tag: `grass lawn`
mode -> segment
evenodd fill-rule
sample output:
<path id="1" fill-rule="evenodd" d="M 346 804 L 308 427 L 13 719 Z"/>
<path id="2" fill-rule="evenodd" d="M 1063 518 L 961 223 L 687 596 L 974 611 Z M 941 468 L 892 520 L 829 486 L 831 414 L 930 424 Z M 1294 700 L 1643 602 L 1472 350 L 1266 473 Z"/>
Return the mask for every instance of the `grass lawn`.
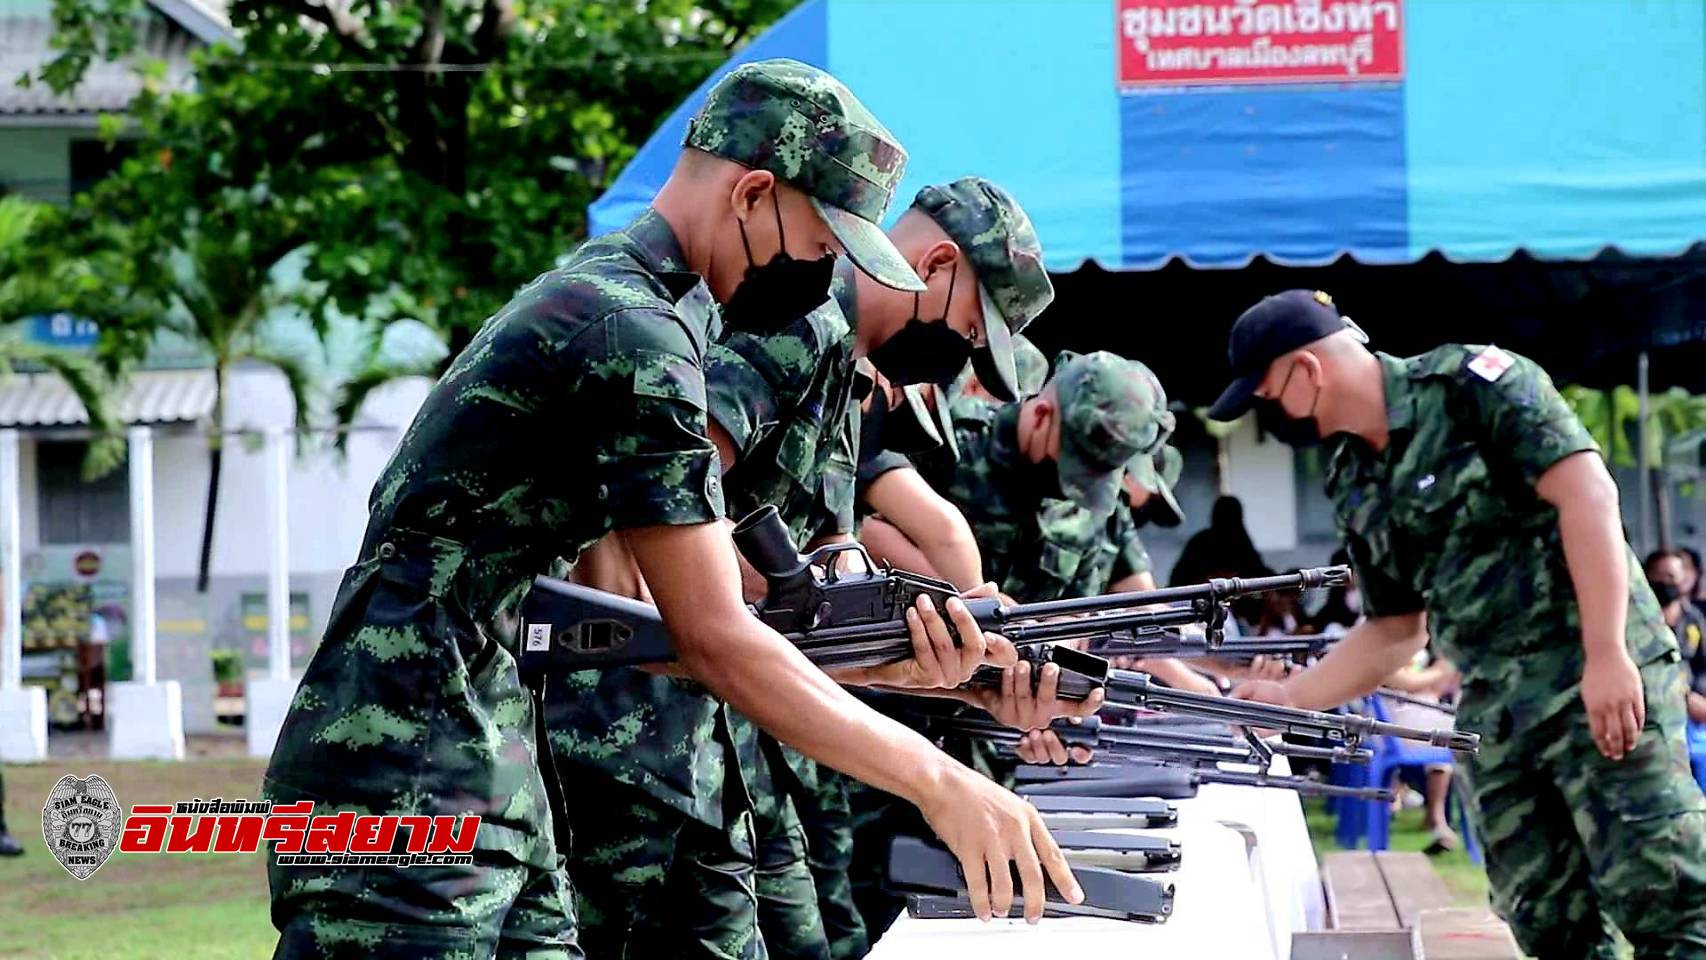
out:
<path id="1" fill-rule="evenodd" d="M 79 960 L 86 958 L 183 958 L 189 960 L 269 957 L 277 938 L 268 919 L 267 887 L 262 854 L 114 854 L 88 881 L 75 881 L 46 850 L 40 827 L 41 808 L 53 784 L 64 774 L 99 774 L 112 785 L 127 813 L 133 804 L 202 798 L 253 799 L 258 795 L 264 760 L 209 760 L 172 763 L 77 760 L 5 767 L 6 823 L 28 852 L 21 858 L 0 860 L 0 958 Z"/>
<path id="2" fill-rule="evenodd" d="M 1472 862 L 1465 852 L 1458 850 L 1430 857 L 1430 861 L 1456 900 L 1463 906 L 1485 906 L 1488 902 L 1488 882 L 1484 870 Z M 1422 811 L 1405 809 L 1395 816 L 1390 828 L 1389 848 L 1398 851 L 1422 851 L 1431 843 L 1431 836 L 1422 826 Z M 1305 802 L 1306 818 L 1317 857 L 1327 852 L 1343 849 L 1334 839 L 1334 818 L 1326 811 L 1324 799 Z"/>
<path id="3" fill-rule="evenodd" d="M 184 960 L 269 957 L 277 937 L 268 920 L 267 888 L 261 854 L 147 855 L 115 853 L 90 880 L 77 882 L 47 853 L 40 830 L 40 809 L 52 785 L 63 775 L 100 774 L 112 784 L 127 812 L 133 804 L 205 798 L 252 799 L 257 796 L 264 762 L 244 759 L 174 763 L 78 761 L 6 766 L 6 822 L 28 852 L 23 858 L 0 860 L 0 958 L 39 960 L 116 960 L 169 957 Z M 1452 893 L 1464 905 L 1485 905 L 1488 886 L 1484 872 L 1459 851 L 1431 858 Z M 1390 844 L 1396 850 L 1421 850 L 1430 842 L 1417 810 L 1405 810 L 1395 817 Z M 1332 836 L 1333 820 L 1319 801 L 1304 807 L 1317 854 L 1339 849 Z"/>

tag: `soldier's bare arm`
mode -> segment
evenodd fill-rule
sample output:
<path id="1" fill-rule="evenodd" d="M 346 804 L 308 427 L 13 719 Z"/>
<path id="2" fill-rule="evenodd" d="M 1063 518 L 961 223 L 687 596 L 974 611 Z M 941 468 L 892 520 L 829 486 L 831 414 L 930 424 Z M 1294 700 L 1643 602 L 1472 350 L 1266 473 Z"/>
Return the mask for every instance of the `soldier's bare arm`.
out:
<path id="1" fill-rule="evenodd" d="M 1174 688 L 1191 692 L 1215 695 L 1221 692 L 1214 682 L 1203 676 L 1184 662 L 1175 658 L 1144 658 L 1136 661 L 1132 668 L 1152 675 Z"/>
<path id="2" fill-rule="evenodd" d="M 1425 647 L 1427 640 L 1425 614 L 1417 612 L 1370 618 L 1350 629 L 1317 664 L 1282 681 L 1247 681 L 1232 692 L 1235 697 L 1313 709 L 1331 709 L 1368 694 Z"/>
<path id="3" fill-rule="evenodd" d="M 858 702 L 781 637 L 754 618 L 740 599 L 733 547 L 718 524 L 633 528 L 622 532 L 652 590 L 679 657 L 690 674 L 774 736 L 817 761 L 914 803 L 962 863 L 975 909 L 986 920 L 993 910 L 1005 913 L 1012 903 L 1011 865 L 1018 865 L 1028 920 L 1040 919 L 1044 899 L 1043 870 L 1074 903 L 1083 897 L 1063 857 L 1032 806 L 953 761 L 914 732 Z M 961 604 L 950 604 L 949 614 L 964 635 L 978 632 Z M 926 627 L 932 632 L 947 633 L 939 619 Z"/>
<path id="4" fill-rule="evenodd" d="M 898 528 L 879 516 L 871 516 L 860 525 L 859 540 L 874 559 L 891 564 L 896 568 L 943 579 L 943 575 L 930 562 L 921 549 Z"/>
<path id="5" fill-rule="evenodd" d="M 983 580 L 981 557 L 977 543 L 969 524 L 957 508 L 930 487 L 915 470 L 903 468 L 887 471 L 873 481 L 867 493 L 867 502 L 917 546 L 938 575 L 962 589 L 967 589 Z"/>
<path id="6" fill-rule="evenodd" d="M 1598 454 L 1584 451 L 1561 458 L 1543 473 L 1536 484 L 1537 494 L 1558 509 L 1560 536 L 1580 612 L 1585 663 L 1582 679 L 1582 696 L 1595 743 L 1604 755 L 1617 761 L 1633 748 L 1646 718 L 1641 676 L 1627 649 L 1625 630 L 1629 592 L 1627 549 L 1623 538 L 1617 488 Z"/>

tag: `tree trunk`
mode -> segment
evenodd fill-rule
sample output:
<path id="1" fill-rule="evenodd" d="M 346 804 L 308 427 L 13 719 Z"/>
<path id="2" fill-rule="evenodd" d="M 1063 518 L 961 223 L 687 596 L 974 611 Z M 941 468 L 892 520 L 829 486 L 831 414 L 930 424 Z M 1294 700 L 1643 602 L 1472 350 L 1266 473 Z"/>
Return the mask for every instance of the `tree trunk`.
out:
<path id="1" fill-rule="evenodd" d="M 216 380 L 215 399 L 212 412 L 212 431 L 209 442 L 210 468 L 204 515 L 196 590 L 205 595 L 209 584 L 211 555 L 223 458 L 223 403 L 225 391 L 225 364 L 217 361 L 214 369 Z"/>

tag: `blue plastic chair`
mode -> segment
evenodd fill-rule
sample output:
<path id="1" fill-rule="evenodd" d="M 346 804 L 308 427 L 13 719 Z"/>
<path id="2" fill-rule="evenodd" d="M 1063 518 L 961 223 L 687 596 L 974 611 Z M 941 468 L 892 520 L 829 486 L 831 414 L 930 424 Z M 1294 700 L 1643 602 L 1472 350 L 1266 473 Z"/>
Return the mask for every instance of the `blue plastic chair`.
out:
<path id="1" fill-rule="evenodd" d="M 1697 782 L 1706 790 L 1706 724 L 1698 724 L 1691 722 L 1687 726 L 1687 740 L 1692 771 Z"/>
<path id="2" fill-rule="evenodd" d="M 1370 739 L 1365 745 L 1374 753 L 1368 765 L 1333 764 L 1330 782 L 1347 786 L 1392 787 L 1399 773 L 1406 770 L 1423 771 L 1430 765 L 1455 763 L 1451 750 L 1382 736 Z M 1369 850 L 1386 850 L 1389 844 L 1391 809 L 1388 801 L 1337 799 L 1333 808 L 1336 815 L 1335 838 L 1343 849 L 1356 849 L 1365 839 Z M 1447 815 L 1456 825 L 1472 863 L 1483 863 L 1482 853 L 1460 791 L 1460 781 L 1454 778 L 1447 802 Z M 1373 696 L 1364 701 L 1364 708 L 1377 720 L 1389 721 L 1389 714 L 1381 697 Z"/>

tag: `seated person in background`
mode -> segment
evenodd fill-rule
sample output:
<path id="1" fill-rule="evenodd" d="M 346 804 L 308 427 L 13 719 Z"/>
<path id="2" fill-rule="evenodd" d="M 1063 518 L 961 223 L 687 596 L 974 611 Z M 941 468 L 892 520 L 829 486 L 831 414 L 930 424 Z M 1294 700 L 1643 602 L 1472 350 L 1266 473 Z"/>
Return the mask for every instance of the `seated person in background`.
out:
<path id="1" fill-rule="evenodd" d="M 1699 551 L 1691 547 L 1682 546 L 1675 548 L 1684 565 L 1684 579 L 1681 585 L 1683 598 L 1706 615 L 1706 591 L 1701 582 L 1701 573 L 1702 559 Z"/>
<path id="2" fill-rule="evenodd" d="M 1706 789 L 1706 641 L 1706 617 L 1690 599 L 1689 556 L 1684 550 L 1660 549 L 1648 555 L 1645 562 L 1646 575 L 1661 606 L 1664 618 L 1675 634 L 1684 660 L 1683 667 L 1690 681 L 1687 695 L 1688 739 L 1692 769 L 1696 780 Z"/>
<path id="3" fill-rule="evenodd" d="M 1383 686 L 1418 698 L 1437 702 L 1457 688 L 1461 675 L 1449 661 L 1432 657 L 1425 648 L 1406 666 L 1387 678 Z M 1423 827 L 1431 832 L 1433 841 L 1425 850 L 1429 854 L 1458 849 L 1462 842 L 1450 826 L 1446 811 L 1453 770 L 1451 763 L 1427 764 Z M 1388 698 L 1382 698 L 1391 721 L 1398 724 L 1435 729 L 1453 729 L 1455 725 L 1453 715 L 1421 705 Z"/>

